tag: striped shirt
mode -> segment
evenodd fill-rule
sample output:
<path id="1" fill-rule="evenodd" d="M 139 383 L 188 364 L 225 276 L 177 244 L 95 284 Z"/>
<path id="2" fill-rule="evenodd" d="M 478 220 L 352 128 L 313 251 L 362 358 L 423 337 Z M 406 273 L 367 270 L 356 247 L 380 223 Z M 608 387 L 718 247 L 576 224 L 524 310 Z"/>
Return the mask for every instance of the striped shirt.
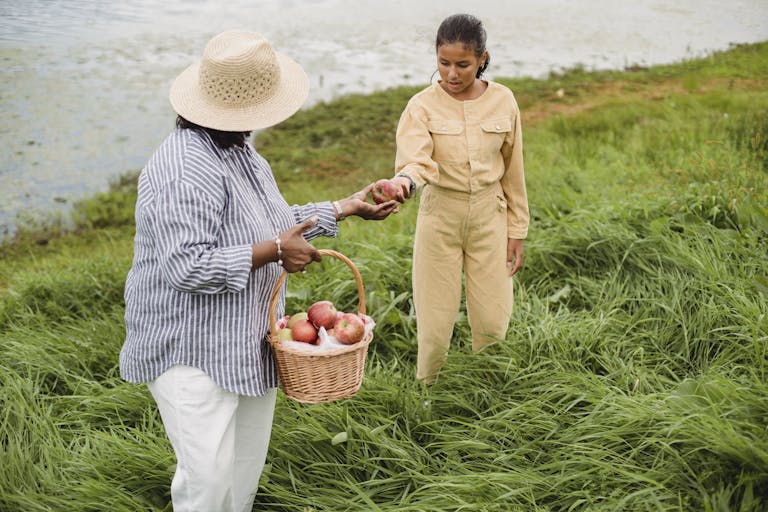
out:
<path id="1" fill-rule="evenodd" d="M 120 354 L 120 376 L 130 382 L 150 382 L 174 364 L 188 365 L 204 371 L 221 387 L 238 394 L 260 396 L 269 388 L 278 386 L 276 368 L 266 336 L 269 330 L 268 309 L 270 295 L 283 269 L 275 262 L 252 270 L 252 244 L 271 239 L 315 214 L 320 218 L 317 225 L 304 233 L 307 240 L 322 236 L 337 237 L 338 228 L 331 202 L 289 206 L 279 191 L 269 164 L 250 144 L 222 150 L 201 130 L 175 129 L 157 150 L 140 174 L 136 207 L 136 231 L 133 263 L 126 280 L 125 303 L 126 338 Z M 277 306 L 277 315 L 284 315 L 284 287 Z"/>

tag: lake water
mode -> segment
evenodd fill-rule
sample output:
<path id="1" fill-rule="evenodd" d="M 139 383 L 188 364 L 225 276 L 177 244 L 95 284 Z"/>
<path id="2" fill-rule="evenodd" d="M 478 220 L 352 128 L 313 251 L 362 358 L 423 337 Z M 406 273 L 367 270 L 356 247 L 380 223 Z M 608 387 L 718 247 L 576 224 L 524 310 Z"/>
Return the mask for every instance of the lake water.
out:
<path id="1" fill-rule="evenodd" d="M 231 27 L 261 31 L 277 49 L 294 57 L 309 72 L 312 88 L 307 106 L 346 94 L 378 90 L 405 84 L 427 84 L 435 68 L 433 41 L 437 25 L 446 15 L 469 11 L 484 20 L 488 34 L 488 47 L 492 60 L 487 76 L 545 76 L 550 72 L 581 65 L 588 69 L 620 69 L 632 64 L 647 65 L 677 61 L 727 48 L 732 44 L 768 40 L 768 0 L 639 0 L 627 1 L 605 0 L 485 0 L 470 9 L 467 1 L 367 0 L 122 0 L 3 0 L 0 4 L 0 57 L 2 64 L 0 123 L 3 151 L 0 160 L 0 237 L 13 231 L 20 220 L 40 212 L 65 211 L 74 200 L 107 188 L 109 181 L 126 172 L 138 170 L 173 126 L 174 116 L 166 97 L 171 82 L 182 69 L 199 57 L 208 38 Z"/>

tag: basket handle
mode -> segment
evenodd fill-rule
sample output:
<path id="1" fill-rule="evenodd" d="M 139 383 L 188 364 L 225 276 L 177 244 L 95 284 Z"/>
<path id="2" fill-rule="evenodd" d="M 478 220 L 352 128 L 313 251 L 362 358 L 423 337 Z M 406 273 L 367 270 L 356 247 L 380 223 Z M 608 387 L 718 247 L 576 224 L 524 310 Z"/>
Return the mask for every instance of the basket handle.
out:
<path id="1" fill-rule="evenodd" d="M 322 256 L 328 255 L 337 258 L 346 264 L 352 272 L 357 285 L 359 302 L 358 313 L 364 315 L 366 314 L 366 308 L 363 284 L 361 275 L 352 261 L 344 255 L 336 251 L 328 249 L 321 249 L 317 252 Z M 276 311 L 279 294 L 281 288 L 288 276 L 288 272 L 283 271 L 276 283 L 271 294 L 269 304 L 270 340 L 277 339 L 277 324 Z"/>

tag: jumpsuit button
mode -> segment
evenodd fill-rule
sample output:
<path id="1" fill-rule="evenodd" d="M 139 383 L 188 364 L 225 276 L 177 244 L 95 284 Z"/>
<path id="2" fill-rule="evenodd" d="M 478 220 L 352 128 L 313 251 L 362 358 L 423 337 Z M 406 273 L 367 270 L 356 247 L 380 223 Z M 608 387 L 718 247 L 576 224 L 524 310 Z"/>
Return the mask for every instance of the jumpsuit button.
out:
<path id="1" fill-rule="evenodd" d="M 497 131 L 498 130 L 500 129 L 500 125 L 497 124 L 496 127 Z"/>

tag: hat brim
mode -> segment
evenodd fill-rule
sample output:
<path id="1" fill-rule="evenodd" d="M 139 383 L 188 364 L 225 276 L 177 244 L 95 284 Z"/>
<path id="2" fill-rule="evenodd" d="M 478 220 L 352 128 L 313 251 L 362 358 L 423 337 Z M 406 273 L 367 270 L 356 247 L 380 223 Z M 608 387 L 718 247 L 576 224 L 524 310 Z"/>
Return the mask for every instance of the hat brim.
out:
<path id="1" fill-rule="evenodd" d="M 273 95 L 249 106 L 233 108 L 212 103 L 202 95 L 199 80 L 200 61 L 191 65 L 176 78 L 170 89 L 170 101 L 175 112 L 197 125 L 222 131 L 237 132 L 251 131 L 270 127 L 288 118 L 298 111 L 305 102 L 309 92 L 309 79 L 302 67 L 288 56 L 276 52 L 277 62 L 280 68 L 280 80 Z"/>

